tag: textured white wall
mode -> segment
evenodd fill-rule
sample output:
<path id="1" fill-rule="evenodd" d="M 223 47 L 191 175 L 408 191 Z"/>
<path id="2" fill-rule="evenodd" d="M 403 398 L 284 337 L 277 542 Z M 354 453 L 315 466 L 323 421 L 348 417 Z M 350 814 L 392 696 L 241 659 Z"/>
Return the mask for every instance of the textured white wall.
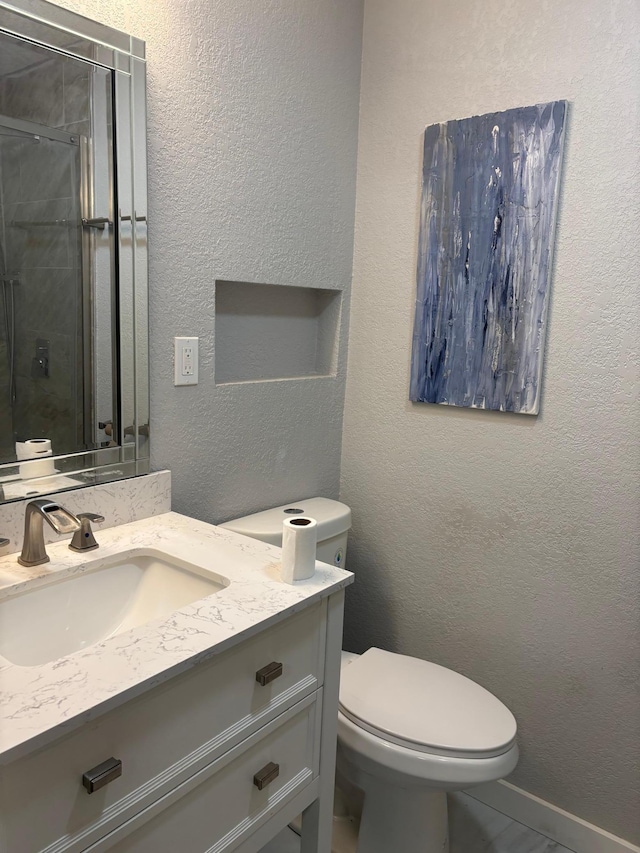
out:
<path id="1" fill-rule="evenodd" d="M 341 497 L 355 508 L 350 564 L 361 576 L 348 601 L 347 645 L 359 649 L 373 643 L 435 660 L 476 678 L 508 703 L 519 718 L 522 759 L 514 782 L 589 820 L 638 842 L 638 586 L 640 575 L 637 377 L 638 303 L 639 13 L 638 0 L 567 0 L 533 3 L 522 0 L 367 0 L 359 157 L 355 280 Z M 172 468 L 176 508 L 215 521 L 305 494 L 336 494 L 345 344 L 343 336 L 337 378 L 214 388 L 213 291 L 215 278 L 348 288 L 351 250 L 362 0 L 274 0 L 260 5 L 243 0 L 62 0 L 61 5 L 147 39 L 149 64 L 152 414 L 154 466 Z M 555 98 L 571 100 L 541 416 L 536 419 L 408 404 L 409 355 L 415 281 L 421 135 L 426 123 Z M 201 383 L 197 388 L 173 389 L 171 351 L 174 334 L 201 336 Z"/>
<path id="2" fill-rule="evenodd" d="M 60 5 L 140 37 L 147 41 L 148 97 L 152 467 L 172 469 L 174 508 L 206 520 L 221 520 L 311 494 L 337 496 L 348 321 L 348 298 L 343 313 L 342 345 L 336 377 L 215 387 L 214 282 L 219 279 L 344 289 L 348 294 L 352 261 L 362 9 L 362 0 L 266 0 L 109 0 L 62 0 Z M 173 336 L 200 336 L 200 384 L 192 388 L 173 388 Z"/>
<path id="3" fill-rule="evenodd" d="M 498 695 L 518 717 L 522 756 L 514 783 L 629 840 L 640 841 L 639 585 L 640 581 L 640 411 L 638 405 L 640 150 L 640 4 L 635 0 L 561 0 L 557 2 L 521 0 L 367 0 L 365 8 L 355 247 L 341 495 L 355 513 L 348 565 L 358 574 L 348 602 L 346 647 L 360 650 L 371 644 L 430 659 L 474 678 Z M 571 101 L 541 414 L 536 418 L 408 403 L 409 362 L 414 303 L 422 131 L 429 123 L 559 98 Z"/>

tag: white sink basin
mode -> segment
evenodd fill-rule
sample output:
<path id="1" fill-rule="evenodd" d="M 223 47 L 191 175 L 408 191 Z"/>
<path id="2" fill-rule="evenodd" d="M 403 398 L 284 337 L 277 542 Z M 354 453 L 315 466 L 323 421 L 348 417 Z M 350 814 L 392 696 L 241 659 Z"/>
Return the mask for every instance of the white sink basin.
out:
<path id="1" fill-rule="evenodd" d="M 180 608 L 218 592 L 230 584 L 228 579 L 153 549 L 134 549 L 109 558 L 89 562 L 82 573 L 69 576 L 0 600 L 0 655 L 11 663 L 24 667 L 40 665 L 60 658 L 150 621 L 165 618 Z"/>

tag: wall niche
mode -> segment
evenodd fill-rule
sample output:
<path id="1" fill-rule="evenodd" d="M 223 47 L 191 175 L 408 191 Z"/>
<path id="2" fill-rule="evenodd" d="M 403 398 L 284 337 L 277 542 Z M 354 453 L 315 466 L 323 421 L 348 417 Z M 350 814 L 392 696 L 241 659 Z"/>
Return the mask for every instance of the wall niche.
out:
<path id="1" fill-rule="evenodd" d="M 215 298 L 215 384 L 263 381 L 335 375 L 342 291 L 317 288 L 217 280 Z"/>

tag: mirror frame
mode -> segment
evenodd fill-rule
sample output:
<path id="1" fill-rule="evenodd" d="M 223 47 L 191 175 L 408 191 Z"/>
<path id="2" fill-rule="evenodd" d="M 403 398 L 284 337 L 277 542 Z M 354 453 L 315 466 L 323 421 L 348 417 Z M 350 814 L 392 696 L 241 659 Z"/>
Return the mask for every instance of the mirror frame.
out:
<path id="1" fill-rule="evenodd" d="M 114 91 L 115 144 L 117 155 L 116 183 L 118 208 L 113 217 L 114 239 L 118 278 L 116 282 L 117 304 L 114 318 L 117 328 L 115 376 L 118 380 L 119 413 L 117 419 L 118 436 L 111 436 L 118 446 L 55 456 L 59 475 L 28 481 L 39 494 L 126 478 L 149 472 L 149 404 L 147 194 L 146 113 L 146 76 L 145 45 L 144 41 L 42 0 L 0 0 L 0 33 L 18 37 L 36 44 L 113 71 Z M 0 465 L 0 475 L 3 479 L 17 470 L 17 461 Z"/>

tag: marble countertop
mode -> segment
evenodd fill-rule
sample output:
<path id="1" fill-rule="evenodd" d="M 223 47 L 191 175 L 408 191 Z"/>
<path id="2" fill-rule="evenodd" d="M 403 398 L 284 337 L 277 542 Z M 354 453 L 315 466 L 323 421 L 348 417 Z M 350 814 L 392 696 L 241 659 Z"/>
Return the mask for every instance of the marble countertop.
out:
<path id="1" fill-rule="evenodd" d="M 0 559 L 0 599 L 74 574 L 83 573 L 91 562 L 137 548 L 153 548 L 226 577 L 232 582 L 225 589 L 174 612 L 171 616 L 119 634 L 45 665 L 19 667 L 0 657 L 0 764 L 23 756 L 113 708 L 353 582 L 353 574 L 318 561 L 314 578 L 288 586 L 279 580 L 280 548 L 172 512 L 95 532 L 101 548 L 84 556 L 69 550 L 67 541 L 47 545 L 51 562 L 31 569 L 18 565 L 15 554 Z"/>

